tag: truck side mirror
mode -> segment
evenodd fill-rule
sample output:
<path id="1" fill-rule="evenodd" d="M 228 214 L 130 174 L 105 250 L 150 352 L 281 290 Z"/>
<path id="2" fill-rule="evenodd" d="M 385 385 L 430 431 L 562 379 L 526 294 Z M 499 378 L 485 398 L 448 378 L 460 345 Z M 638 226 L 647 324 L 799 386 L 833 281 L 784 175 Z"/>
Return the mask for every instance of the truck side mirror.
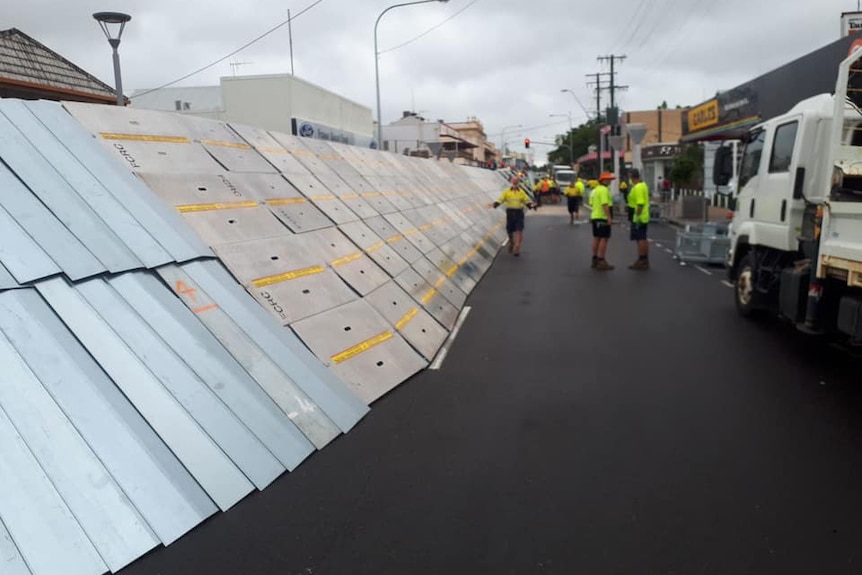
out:
<path id="1" fill-rule="evenodd" d="M 733 176 L 733 165 L 734 159 L 732 146 L 722 146 L 716 149 L 713 167 L 713 183 L 717 186 L 723 187 L 729 184 Z"/>

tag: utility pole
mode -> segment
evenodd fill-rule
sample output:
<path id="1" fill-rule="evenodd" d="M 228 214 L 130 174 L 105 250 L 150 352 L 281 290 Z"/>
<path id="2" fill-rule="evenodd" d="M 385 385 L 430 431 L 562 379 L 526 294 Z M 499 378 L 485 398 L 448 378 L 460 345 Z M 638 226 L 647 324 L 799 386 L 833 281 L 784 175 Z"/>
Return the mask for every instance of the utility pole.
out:
<path id="1" fill-rule="evenodd" d="M 625 61 L 626 55 L 616 55 L 612 54 L 607 56 L 601 56 L 596 59 L 600 62 L 610 61 L 609 83 L 610 101 L 610 106 L 608 110 L 608 122 L 610 126 L 610 136 L 608 139 L 612 150 L 613 162 L 613 171 L 617 179 L 620 175 L 620 152 L 622 147 L 622 141 L 619 111 L 616 105 L 616 90 L 625 90 L 629 86 L 618 86 L 616 83 L 616 76 L 615 63 Z M 619 180 L 613 180 L 613 191 L 615 195 L 619 192 Z"/>
<path id="2" fill-rule="evenodd" d="M 596 178 L 603 171 L 604 141 L 604 135 L 602 132 L 602 125 L 601 94 L 607 87 L 602 85 L 602 78 L 609 75 L 603 72 L 585 75 L 589 78 L 594 78 L 594 82 L 589 82 L 587 86 L 595 86 L 596 94 L 596 107 L 597 115 L 596 117 L 599 130 L 599 143 L 598 150 L 597 171 Z"/>
<path id="3" fill-rule="evenodd" d="M 616 74 L 615 65 L 617 61 L 621 62 L 627 59 L 625 55 L 611 55 L 605 56 L 601 56 L 596 59 L 600 62 L 610 62 L 609 83 L 608 89 L 610 94 L 610 104 L 608 122 L 613 125 L 613 135 L 619 135 L 619 122 L 618 113 L 616 105 L 616 92 L 628 89 L 628 86 L 621 86 L 616 84 Z"/>

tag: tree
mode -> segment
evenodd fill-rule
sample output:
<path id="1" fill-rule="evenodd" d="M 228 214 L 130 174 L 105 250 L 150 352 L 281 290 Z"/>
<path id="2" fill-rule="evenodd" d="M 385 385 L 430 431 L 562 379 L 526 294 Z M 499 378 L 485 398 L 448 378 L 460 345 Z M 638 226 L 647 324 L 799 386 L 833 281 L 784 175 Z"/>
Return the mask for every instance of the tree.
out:
<path id="1" fill-rule="evenodd" d="M 598 129 L 598 124 L 593 120 L 589 121 L 574 128 L 570 131 L 564 134 L 557 136 L 555 141 L 559 143 L 557 147 L 548 154 L 548 161 L 550 165 L 559 164 L 568 164 L 570 156 L 569 151 L 569 145 L 572 144 L 572 152 L 571 156 L 574 160 L 588 153 L 590 145 L 597 145 L 599 136 Z"/>
<path id="2" fill-rule="evenodd" d="M 666 100 L 663 100 L 661 104 L 657 107 L 657 109 L 662 110 L 666 110 L 668 109 L 668 105 Z"/>
<path id="3" fill-rule="evenodd" d="M 670 173 L 671 179 L 677 187 L 695 188 L 700 189 L 703 184 L 703 149 L 701 145 L 697 144 L 689 144 L 684 147 L 681 153 L 674 161 Z"/>

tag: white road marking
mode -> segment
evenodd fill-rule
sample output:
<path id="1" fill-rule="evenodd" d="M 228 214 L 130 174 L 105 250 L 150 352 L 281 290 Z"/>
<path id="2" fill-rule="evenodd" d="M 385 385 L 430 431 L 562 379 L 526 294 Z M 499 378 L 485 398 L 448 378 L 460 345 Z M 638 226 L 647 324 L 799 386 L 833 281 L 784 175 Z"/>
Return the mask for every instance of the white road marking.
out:
<path id="1" fill-rule="evenodd" d="M 461 311 L 453 329 L 448 338 L 428 369 L 435 370 L 439 370 L 441 367 L 446 357 L 451 346 L 458 334 L 471 309 L 471 306 L 465 306 Z"/>
<path id="2" fill-rule="evenodd" d="M 660 248 L 661 248 L 664 246 L 660 243 L 656 243 L 655 245 Z"/>
<path id="3" fill-rule="evenodd" d="M 729 281 L 726 280 L 722 280 L 721 283 L 727 287 L 731 288 L 732 289 L 735 287 L 734 284 Z"/>
<path id="4" fill-rule="evenodd" d="M 501 243 L 501 247 L 505 247 L 508 243 L 509 242 L 509 238 L 508 237 Z"/>
<path id="5" fill-rule="evenodd" d="M 713 275 L 712 272 L 700 266 L 695 266 L 696 268 L 697 269 L 707 275 L 711 276 Z"/>
<path id="6" fill-rule="evenodd" d="M 674 251 L 668 248 L 664 248 L 667 253 L 672 254 L 673 252 Z"/>
<path id="7" fill-rule="evenodd" d="M 686 262 L 680 261 L 679 265 L 682 267 L 683 267 L 687 266 Z"/>

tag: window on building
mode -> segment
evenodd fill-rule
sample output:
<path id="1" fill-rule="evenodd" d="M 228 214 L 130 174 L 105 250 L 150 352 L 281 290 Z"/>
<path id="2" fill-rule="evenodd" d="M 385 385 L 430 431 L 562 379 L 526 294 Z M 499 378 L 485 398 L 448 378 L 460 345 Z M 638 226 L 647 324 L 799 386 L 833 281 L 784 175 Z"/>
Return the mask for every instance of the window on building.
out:
<path id="1" fill-rule="evenodd" d="M 792 122 L 778 127 L 775 132 L 769 166 L 769 173 L 778 173 L 789 172 L 798 128 L 798 122 Z"/>

